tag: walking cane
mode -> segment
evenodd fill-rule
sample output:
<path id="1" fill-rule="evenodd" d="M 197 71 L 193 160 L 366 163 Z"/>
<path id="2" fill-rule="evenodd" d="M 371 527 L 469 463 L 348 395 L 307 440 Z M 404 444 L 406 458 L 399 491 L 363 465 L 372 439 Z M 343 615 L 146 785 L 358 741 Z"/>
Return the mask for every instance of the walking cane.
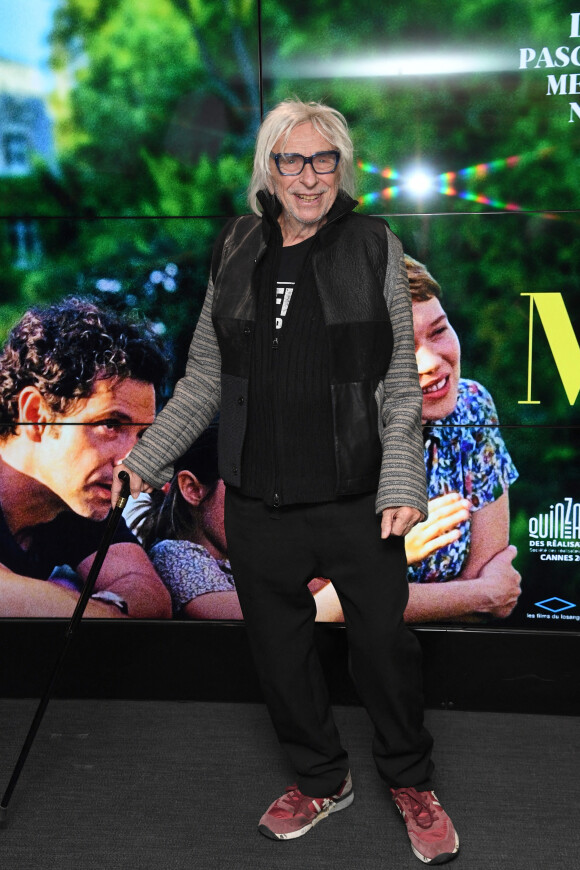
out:
<path id="1" fill-rule="evenodd" d="M 38 706 L 14 769 L 0 805 L 0 826 L 6 822 L 8 805 L 30 750 L 48 704 L 53 686 L 59 674 L 69 646 L 82 617 L 116 529 L 122 512 L 128 499 L 130 483 L 129 475 L 123 471 L 118 474 L 123 486 L 114 508 L 110 513 L 105 531 L 85 584 L 67 628 L 62 648 L 58 656 L 52 672 Z"/>

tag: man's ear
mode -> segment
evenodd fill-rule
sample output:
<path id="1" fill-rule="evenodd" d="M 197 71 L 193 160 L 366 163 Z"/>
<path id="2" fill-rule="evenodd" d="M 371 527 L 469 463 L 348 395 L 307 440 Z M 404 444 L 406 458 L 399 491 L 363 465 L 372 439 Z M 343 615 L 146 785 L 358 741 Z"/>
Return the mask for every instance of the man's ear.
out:
<path id="1" fill-rule="evenodd" d="M 24 424 L 22 428 L 25 435 L 32 441 L 39 442 L 42 438 L 46 424 L 52 422 L 52 417 L 44 399 L 37 388 L 33 386 L 26 386 L 20 393 L 18 399 L 18 422 Z"/>
<path id="2" fill-rule="evenodd" d="M 191 505 L 197 507 L 204 499 L 208 493 L 210 488 L 200 482 L 196 476 L 191 471 L 183 470 L 177 474 L 178 485 L 183 498 Z"/>

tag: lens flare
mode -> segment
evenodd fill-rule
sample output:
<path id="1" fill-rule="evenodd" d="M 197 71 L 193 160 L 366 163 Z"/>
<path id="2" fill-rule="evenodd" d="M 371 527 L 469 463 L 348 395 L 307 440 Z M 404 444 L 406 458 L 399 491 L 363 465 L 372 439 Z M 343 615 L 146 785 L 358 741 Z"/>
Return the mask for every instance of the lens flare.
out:
<path id="1" fill-rule="evenodd" d="M 428 194 L 434 190 L 437 178 L 431 175 L 426 170 L 417 169 L 406 179 L 404 187 L 413 195 L 419 198 Z"/>
<path id="2" fill-rule="evenodd" d="M 454 171 L 443 172 L 437 175 L 430 175 L 427 170 L 419 168 L 413 171 L 402 184 L 388 186 L 381 191 L 362 195 L 358 201 L 363 205 L 369 205 L 381 199 L 393 200 L 403 191 L 419 199 L 430 193 L 438 193 L 445 196 L 453 197 L 508 212 L 520 212 L 529 210 L 515 203 L 492 198 L 472 189 L 475 184 L 484 180 L 492 173 L 516 167 L 546 157 L 554 151 L 554 146 L 547 146 L 525 154 L 512 156 L 470 166 Z M 359 159 L 358 166 L 362 172 L 376 174 L 391 180 L 401 180 L 401 174 L 392 167 L 381 168 Z M 542 217 L 557 219 L 557 215 L 543 212 Z"/>

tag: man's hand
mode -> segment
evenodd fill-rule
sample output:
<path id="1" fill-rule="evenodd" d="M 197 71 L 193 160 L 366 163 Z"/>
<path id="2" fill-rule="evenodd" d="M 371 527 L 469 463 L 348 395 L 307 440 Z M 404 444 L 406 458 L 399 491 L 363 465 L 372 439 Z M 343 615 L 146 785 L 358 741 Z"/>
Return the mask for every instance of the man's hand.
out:
<path id="1" fill-rule="evenodd" d="M 114 508 L 121 493 L 122 483 L 119 479 L 119 472 L 124 471 L 130 476 L 130 492 L 133 498 L 137 499 L 141 492 L 146 492 L 148 493 L 153 491 L 153 487 L 143 481 L 141 477 L 121 463 L 114 468 L 111 495 L 111 503 Z"/>
<path id="2" fill-rule="evenodd" d="M 470 511 L 470 504 L 468 500 L 463 498 L 457 493 L 451 493 L 429 500 L 429 512 L 428 517 L 425 521 L 418 524 L 408 535 L 405 542 L 408 565 L 417 563 L 438 550 L 457 540 L 462 536 L 458 526 L 469 519 Z"/>
<path id="3" fill-rule="evenodd" d="M 410 531 L 413 526 L 421 520 L 422 516 L 421 512 L 416 508 L 408 506 L 385 508 L 382 513 L 381 532 L 381 538 L 386 539 L 392 534 L 403 537 Z"/>

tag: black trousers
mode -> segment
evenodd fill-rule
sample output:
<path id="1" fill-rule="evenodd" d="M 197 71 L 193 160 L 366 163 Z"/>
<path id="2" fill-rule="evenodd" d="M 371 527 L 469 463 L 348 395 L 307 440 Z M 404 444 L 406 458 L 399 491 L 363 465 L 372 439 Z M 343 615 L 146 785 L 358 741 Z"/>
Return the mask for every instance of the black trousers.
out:
<path id="1" fill-rule="evenodd" d="M 380 517 L 375 514 L 374 495 L 351 497 L 328 503 L 270 508 L 260 500 L 247 498 L 228 487 L 225 506 L 225 524 L 228 552 L 252 651 L 264 696 L 279 740 L 294 766 L 300 791 L 312 797 L 326 797 L 337 791 L 350 766 L 332 715 L 326 683 L 314 643 L 315 601 L 306 584 L 314 577 L 330 577 L 339 597 L 345 618 L 352 675 L 359 694 L 374 724 L 373 754 L 380 776 L 392 787 L 413 786 L 421 790 L 430 788 L 432 738 L 424 728 L 420 646 L 402 619 L 408 598 L 404 540 L 397 537 L 380 539 Z"/>

